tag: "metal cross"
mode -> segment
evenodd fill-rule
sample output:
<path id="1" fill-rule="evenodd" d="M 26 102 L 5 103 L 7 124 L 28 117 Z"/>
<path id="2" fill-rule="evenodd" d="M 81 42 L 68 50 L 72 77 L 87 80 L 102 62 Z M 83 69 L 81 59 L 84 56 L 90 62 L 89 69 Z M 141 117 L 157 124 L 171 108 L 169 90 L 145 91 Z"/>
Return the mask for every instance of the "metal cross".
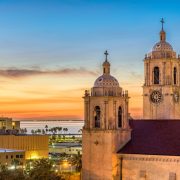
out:
<path id="1" fill-rule="evenodd" d="M 160 22 L 162 23 L 162 31 L 163 29 L 164 24 L 165 22 L 163 18 L 162 18 Z"/>
<path id="2" fill-rule="evenodd" d="M 107 51 L 107 49 L 104 54 L 105 54 L 106 58 L 105 60 L 107 61 L 107 56 L 109 55 Z"/>

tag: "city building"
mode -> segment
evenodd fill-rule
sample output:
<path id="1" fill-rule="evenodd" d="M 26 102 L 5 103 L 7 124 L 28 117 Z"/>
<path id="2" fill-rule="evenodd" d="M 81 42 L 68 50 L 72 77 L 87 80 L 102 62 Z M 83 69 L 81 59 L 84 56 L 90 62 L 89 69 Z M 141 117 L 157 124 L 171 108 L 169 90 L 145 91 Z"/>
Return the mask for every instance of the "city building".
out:
<path id="1" fill-rule="evenodd" d="M 48 158 L 48 136 L 46 135 L 20 135 L 16 134 L 18 135 L 0 135 L 0 148 L 10 149 L 17 150 L 21 150 L 25 151 L 25 159 L 33 159 L 44 158 Z"/>
<path id="2" fill-rule="evenodd" d="M 27 160 L 28 159 L 44 158 L 48 158 L 48 136 L 46 135 L 31 135 L 21 134 L 20 129 L 20 121 L 13 121 L 12 118 L 4 117 L 0 117 L 0 148 L 7 149 L 11 149 L 11 151 L 22 151 L 25 153 L 23 157 Z M 0 163 L 2 163 L 1 160 L 0 158 Z"/>
<path id="3" fill-rule="evenodd" d="M 25 151 L 21 150 L 5 149 L 0 149 L 0 161 L 1 165 L 5 165 L 9 167 L 10 168 L 14 169 L 15 167 L 16 166 L 23 167 L 23 166 L 25 163 Z"/>
<path id="4" fill-rule="evenodd" d="M 163 27 L 164 22 L 162 18 L 162 28 L 160 34 L 160 41 L 153 48 L 152 52 L 145 56 L 144 64 L 145 72 L 145 82 L 143 86 L 143 112 L 144 119 L 140 120 L 128 120 L 128 101 L 129 99 L 127 91 L 122 91 L 117 80 L 110 74 L 110 64 L 107 59 L 107 52 L 105 53 L 106 57 L 103 67 L 103 75 L 96 80 L 93 87 L 90 92 L 86 90 L 84 97 L 84 110 L 85 124 L 83 129 L 82 146 L 82 174 L 83 180 L 111 180 L 115 179 L 126 180 L 166 180 L 176 180 L 180 179 L 180 135 L 179 131 L 180 127 L 180 103 L 179 99 L 180 83 L 180 59 L 176 57 L 176 54 L 170 44 L 166 42 L 166 33 Z"/>
<path id="5" fill-rule="evenodd" d="M 73 155 L 78 153 L 78 151 L 81 155 L 82 153 L 82 145 L 79 143 L 73 142 L 75 143 L 71 142 L 65 142 L 63 143 L 54 143 L 50 146 L 49 147 L 49 153 L 51 153 L 64 154 L 64 153 L 69 155 Z"/>
<path id="6" fill-rule="evenodd" d="M 13 121 L 12 118 L 4 117 L 0 117 L 0 131 L 3 130 L 20 130 L 20 121 Z"/>

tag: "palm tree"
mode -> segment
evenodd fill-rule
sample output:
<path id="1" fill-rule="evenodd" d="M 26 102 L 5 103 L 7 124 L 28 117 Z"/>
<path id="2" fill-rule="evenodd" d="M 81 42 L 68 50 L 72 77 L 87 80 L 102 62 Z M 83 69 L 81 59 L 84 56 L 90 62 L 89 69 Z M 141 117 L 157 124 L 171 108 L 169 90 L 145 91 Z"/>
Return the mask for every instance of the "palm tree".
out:
<path id="1" fill-rule="evenodd" d="M 16 159 L 13 159 L 11 163 L 15 168 L 16 170 L 17 168 L 17 167 L 20 163 L 20 161 Z"/>
<path id="2" fill-rule="evenodd" d="M 41 133 L 41 129 L 37 129 L 37 133 Z"/>
<path id="3" fill-rule="evenodd" d="M 68 131 L 68 128 L 63 128 L 63 131 L 66 132 Z"/>
<path id="4" fill-rule="evenodd" d="M 45 125 L 46 133 L 47 135 L 48 129 L 48 125 Z"/>
<path id="5" fill-rule="evenodd" d="M 78 132 L 80 134 L 82 134 L 82 129 L 79 129 Z"/>
<path id="6" fill-rule="evenodd" d="M 54 127 L 54 134 L 57 134 L 57 127 Z"/>
<path id="7" fill-rule="evenodd" d="M 43 135 L 46 134 L 45 130 L 43 129 L 42 128 L 42 133 Z"/>
<path id="8" fill-rule="evenodd" d="M 72 156 L 70 160 L 71 164 L 75 166 L 76 166 L 76 171 L 80 172 L 82 168 L 82 156 L 78 150 L 78 153 Z"/>
<path id="9" fill-rule="evenodd" d="M 25 127 L 24 129 L 24 133 L 26 134 L 27 133 L 27 129 Z"/>
<path id="10" fill-rule="evenodd" d="M 63 127 L 58 127 L 59 134 L 60 132 L 61 134 L 62 128 Z"/>

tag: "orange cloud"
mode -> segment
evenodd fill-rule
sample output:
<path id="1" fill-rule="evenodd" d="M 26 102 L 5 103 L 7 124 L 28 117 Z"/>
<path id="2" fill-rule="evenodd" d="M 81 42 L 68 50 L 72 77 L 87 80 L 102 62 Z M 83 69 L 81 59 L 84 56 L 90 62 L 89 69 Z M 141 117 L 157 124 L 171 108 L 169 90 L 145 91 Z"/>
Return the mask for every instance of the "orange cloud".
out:
<path id="1" fill-rule="evenodd" d="M 94 72 L 81 67 L 82 68 L 75 69 L 77 68 L 63 68 L 55 70 L 49 70 L 33 69 L 24 69 L 14 68 L 0 69 L 0 76 L 12 78 L 17 78 L 22 77 L 42 75 L 65 75 L 69 74 L 74 75 L 72 74 L 81 75 L 90 75 L 94 76 L 98 74 Z"/>
<path id="2" fill-rule="evenodd" d="M 82 97 L 85 89 L 90 89 L 93 85 L 95 78 L 94 76 L 98 76 L 95 72 L 87 70 L 83 68 L 75 69 L 69 69 L 69 68 L 54 70 L 42 70 L 37 68 L 23 69 L 17 69 L 10 68 L 6 69 L 0 69 L 0 107 L 0 115 L 8 116 L 17 119 L 83 119 L 83 101 Z M 141 82 L 138 74 L 136 75 L 132 73 L 132 75 L 137 77 L 133 79 L 128 77 L 122 81 L 129 83 L 120 83 L 124 89 L 129 89 L 130 102 L 129 103 L 129 109 L 132 117 L 136 118 L 140 118 L 142 114 L 142 95 Z M 119 75 L 114 75 L 117 77 Z"/>

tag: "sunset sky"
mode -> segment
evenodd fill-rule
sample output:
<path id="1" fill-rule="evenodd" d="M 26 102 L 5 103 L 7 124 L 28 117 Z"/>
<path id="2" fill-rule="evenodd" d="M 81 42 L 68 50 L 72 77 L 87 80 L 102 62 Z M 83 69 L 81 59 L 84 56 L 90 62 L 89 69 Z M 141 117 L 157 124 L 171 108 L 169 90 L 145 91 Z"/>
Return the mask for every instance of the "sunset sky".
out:
<path id="1" fill-rule="evenodd" d="M 143 59 L 145 54 L 151 50 L 153 46 L 159 39 L 159 32 L 161 27 L 160 20 L 163 16 L 165 20 L 165 29 L 167 33 L 167 38 L 177 53 L 180 53 L 180 2 L 171 0 L 146 0 L 127 0 L 125 1 L 117 0 L 51 0 L 0 0 L 0 108 L 0 116 L 8 116 L 18 120 L 31 119 L 83 119 L 83 98 L 84 90 L 92 87 L 95 80 L 102 72 L 101 65 L 104 60 L 104 52 L 107 48 L 109 52 L 109 60 L 111 63 L 111 69 L 112 75 L 118 79 L 121 87 L 129 91 L 130 99 L 130 112 L 133 117 L 138 118 L 142 118 L 142 95 L 143 75 Z"/>

